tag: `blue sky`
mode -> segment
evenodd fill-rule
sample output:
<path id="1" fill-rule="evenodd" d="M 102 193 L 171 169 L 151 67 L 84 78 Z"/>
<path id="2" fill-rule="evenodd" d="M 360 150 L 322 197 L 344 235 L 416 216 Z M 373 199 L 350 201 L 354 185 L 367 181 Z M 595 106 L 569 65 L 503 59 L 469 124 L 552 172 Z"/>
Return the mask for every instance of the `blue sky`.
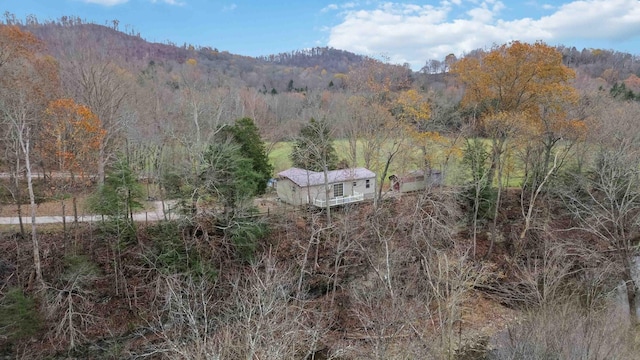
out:
<path id="1" fill-rule="evenodd" d="M 112 20 L 117 19 L 121 31 L 138 33 L 148 41 L 213 47 L 236 54 L 251 56 L 265 55 L 318 46 L 329 46 L 365 55 L 388 58 L 393 63 L 409 63 L 414 70 L 420 69 L 429 58 L 441 60 L 450 53 L 460 56 L 473 49 L 485 48 L 515 40 L 530 42 L 541 40 L 551 45 L 562 44 L 579 48 L 600 48 L 640 54 L 640 0 L 511 1 L 486 0 L 396 1 L 357 0 L 349 1 L 300 0 L 289 2 L 249 0 L 0 0 L 2 13 L 9 12 L 24 20 L 27 15 L 35 15 L 39 21 L 58 19 L 62 16 L 76 16 L 89 22 L 112 25 Z"/>

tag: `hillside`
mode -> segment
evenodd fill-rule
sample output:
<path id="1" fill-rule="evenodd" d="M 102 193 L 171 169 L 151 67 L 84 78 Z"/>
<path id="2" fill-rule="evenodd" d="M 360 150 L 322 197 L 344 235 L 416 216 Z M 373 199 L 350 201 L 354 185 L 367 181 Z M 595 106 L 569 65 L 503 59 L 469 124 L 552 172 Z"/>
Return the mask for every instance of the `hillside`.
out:
<path id="1" fill-rule="evenodd" d="M 315 89 L 327 87 L 329 81 L 320 83 L 313 79 L 331 79 L 333 74 L 346 72 L 362 63 L 364 57 L 344 51 L 330 48 L 319 48 L 254 58 L 231 53 L 212 47 L 203 47 L 197 48 L 186 44 L 179 46 L 175 44 L 151 43 L 143 39 L 139 34 L 125 33 L 106 26 L 83 22 L 79 19 L 69 18 L 54 22 L 28 24 L 23 27 L 43 40 L 53 55 L 60 59 L 71 56 L 80 49 L 86 53 L 116 62 L 127 68 L 144 66 L 150 62 L 168 64 L 182 64 L 189 58 L 197 59 L 199 68 L 206 73 L 219 73 L 231 77 L 234 83 L 256 88 L 266 86 L 269 90 L 274 89 L 281 93 L 287 91 L 291 80 L 298 88 Z M 255 78 L 259 78 L 261 82 L 256 82 Z"/>
<path id="2" fill-rule="evenodd" d="M 336 49 L 318 48 L 252 58 L 209 47 L 150 43 L 134 32 L 65 18 L 55 22 L 0 25 L 0 195 L 3 214 L 29 216 L 58 208 L 66 215 L 87 209 L 99 221 L 40 226 L 30 217 L 20 225 L 0 226 L 0 358 L 180 359 L 542 359 L 635 359 L 640 349 L 640 281 L 636 272 L 640 238 L 640 99 L 637 56 L 597 49 L 583 49 L 514 42 L 432 63 L 419 72 Z M 281 171 L 291 166 L 315 170 L 319 183 L 289 181 Z M 171 218 L 136 216 L 148 202 L 172 206 Z M 352 168 L 366 168 L 367 179 L 346 176 Z M 407 181 L 415 185 L 412 192 L 402 190 Z M 345 205 L 346 198 L 364 201 Z M 335 208 L 313 205 L 339 203 Z"/>

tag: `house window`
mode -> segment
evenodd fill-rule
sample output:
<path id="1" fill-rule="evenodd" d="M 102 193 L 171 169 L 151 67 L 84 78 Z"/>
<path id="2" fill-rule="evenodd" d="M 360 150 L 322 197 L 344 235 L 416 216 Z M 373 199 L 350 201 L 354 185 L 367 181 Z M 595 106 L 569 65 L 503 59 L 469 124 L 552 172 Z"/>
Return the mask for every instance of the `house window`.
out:
<path id="1" fill-rule="evenodd" d="M 334 193 L 334 197 L 339 197 L 343 196 L 344 193 L 343 184 L 341 183 L 337 184 L 335 184 L 333 185 Z"/>
<path id="2" fill-rule="evenodd" d="M 370 180 L 368 179 L 367 178 L 365 187 L 368 189 L 370 188 Z"/>
<path id="3" fill-rule="evenodd" d="M 354 181 L 352 184 L 353 187 L 356 187 L 357 186 L 357 182 Z"/>
<path id="4" fill-rule="evenodd" d="M 294 185 L 291 186 L 292 190 L 292 193 L 295 193 L 296 191 L 296 186 Z"/>

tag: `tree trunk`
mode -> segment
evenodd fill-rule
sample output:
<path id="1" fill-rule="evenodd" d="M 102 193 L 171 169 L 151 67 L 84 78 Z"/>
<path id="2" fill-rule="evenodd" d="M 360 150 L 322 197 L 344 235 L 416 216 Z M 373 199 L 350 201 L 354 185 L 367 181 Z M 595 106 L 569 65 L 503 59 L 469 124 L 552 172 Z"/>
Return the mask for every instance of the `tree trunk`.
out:
<path id="1" fill-rule="evenodd" d="M 106 156 L 104 146 L 100 145 L 99 153 L 98 164 L 97 163 L 98 169 L 97 168 L 98 173 L 97 175 L 98 177 L 98 185 L 104 185 L 105 178 L 105 174 Z"/>
<path id="2" fill-rule="evenodd" d="M 629 256 L 625 256 L 624 262 L 624 266 L 623 281 L 625 282 L 625 286 L 627 294 L 627 301 L 629 308 L 629 314 L 630 324 L 632 329 L 636 329 L 640 325 L 638 321 L 637 306 L 637 293 L 638 289 L 635 281 L 633 278 L 633 274 L 632 267 L 635 266 L 634 262 Z"/>
<path id="3" fill-rule="evenodd" d="M 26 234 L 22 217 L 22 194 L 20 186 L 20 179 L 19 170 L 20 158 L 18 153 L 16 156 L 16 164 L 15 173 L 13 177 L 15 189 L 15 197 L 17 208 L 17 212 L 21 236 L 24 240 Z"/>
<path id="4" fill-rule="evenodd" d="M 331 224 L 331 209 L 329 201 L 330 199 L 330 192 L 328 184 L 328 169 L 326 160 L 325 159 L 323 166 L 324 176 L 325 198 L 326 209 L 327 219 L 327 225 L 330 226 Z"/>
<path id="5" fill-rule="evenodd" d="M 30 147 L 29 130 L 27 127 L 25 135 L 21 130 L 18 135 L 20 144 L 24 155 L 28 189 L 30 199 L 31 219 L 31 233 L 33 249 L 33 256 L 36 280 L 39 285 L 43 284 L 40 255 L 39 252 L 39 243 L 37 234 L 36 219 L 36 210 L 35 195 L 33 187 L 33 177 L 30 156 Z"/>

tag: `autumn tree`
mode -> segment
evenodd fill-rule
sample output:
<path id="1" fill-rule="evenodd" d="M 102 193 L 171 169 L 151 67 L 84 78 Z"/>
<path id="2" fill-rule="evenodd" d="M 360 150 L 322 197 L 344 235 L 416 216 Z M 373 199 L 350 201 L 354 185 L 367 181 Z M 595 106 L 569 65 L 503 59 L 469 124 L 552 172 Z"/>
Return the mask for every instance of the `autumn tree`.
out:
<path id="1" fill-rule="evenodd" d="M 522 212 L 530 224 L 532 207 L 536 200 L 534 195 L 539 192 L 551 165 L 551 159 L 554 147 L 562 137 L 561 133 L 553 130 L 566 127 L 569 122 L 566 107 L 577 99 L 575 89 L 568 83 L 575 75 L 574 71 L 563 65 L 561 52 L 541 42 L 530 44 L 515 41 L 508 44 L 496 46 L 486 53 L 480 52 L 477 57 L 467 57 L 453 64 L 450 71 L 465 88 L 462 104 L 473 111 L 471 118 L 479 135 L 487 136 L 491 142 L 490 166 L 487 180 L 490 185 L 498 178 L 498 190 L 495 209 L 496 215 L 500 207 L 504 158 L 508 141 L 524 128 L 529 129 L 536 139 L 536 149 L 541 149 L 542 164 L 531 187 L 531 197 L 528 210 Z M 526 234 L 526 227 L 521 236 Z"/>
<path id="2" fill-rule="evenodd" d="M 71 99 L 60 99 L 50 102 L 45 112 L 46 117 L 43 124 L 39 149 L 44 159 L 47 154 L 54 157 L 53 161 L 58 171 L 68 171 L 73 174 L 79 172 L 83 174 L 96 163 L 98 150 L 105 132 L 102 128 L 100 120 L 87 106 L 77 104 Z"/>
<path id="3" fill-rule="evenodd" d="M 371 169 L 378 169 L 383 150 L 383 145 L 390 140 L 391 134 L 386 131 L 380 130 L 393 121 L 393 116 L 386 107 L 378 103 L 372 102 L 365 96 L 354 94 L 347 101 L 347 114 L 342 127 L 343 131 L 343 136 L 348 140 L 349 146 L 349 161 L 353 167 L 358 166 L 358 160 L 361 159 L 364 163 L 364 167 Z"/>
<path id="4" fill-rule="evenodd" d="M 108 164 L 114 159 L 118 151 L 123 150 L 120 146 L 126 119 L 123 114 L 128 93 L 127 83 L 125 77 L 125 71 L 111 62 L 98 60 L 90 55 L 80 59 L 75 59 L 70 62 L 67 79 L 69 91 L 78 102 L 88 107 L 98 118 L 102 125 L 104 133 L 98 147 L 97 168 L 98 182 L 103 185 Z"/>
<path id="5" fill-rule="evenodd" d="M 392 111 L 397 120 L 401 122 L 405 130 L 422 153 L 422 162 L 419 167 L 424 169 L 426 175 L 431 167 L 430 154 L 428 150 L 431 142 L 439 137 L 438 131 L 432 126 L 431 117 L 431 108 L 426 95 L 414 89 L 410 89 L 399 94 Z"/>
<path id="6" fill-rule="evenodd" d="M 544 114 L 540 108 L 561 113 L 565 102 L 574 101 L 575 91 L 568 82 L 575 76 L 575 72 L 562 64 L 562 54 L 555 49 L 541 42 L 530 44 L 515 41 L 508 44 L 494 47 L 491 51 L 484 53 L 479 57 L 467 57 L 451 65 L 451 72 L 465 88 L 462 104 L 474 110 L 474 117 L 477 121 L 479 135 L 484 134 L 490 136 L 492 143 L 491 171 L 489 178 L 491 184 L 504 151 L 504 142 L 512 136 L 512 127 L 493 126 L 492 119 L 502 122 L 507 118 L 517 118 L 526 125 L 537 127 L 542 123 Z M 557 121 L 566 120 L 558 115 Z"/>
<path id="7" fill-rule="evenodd" d="M 398 113 L 397 92 L 409 90 L 411 83 L 410 72 L 405 66 L 389 65 L 368 57 L 361 65 L 350 71 L 346 80 L 348 89 L 356 94 L 350 99 L 351 108 L 358 110 L 354 114 L 363 124 L 355 127 L 349 137 L 352 157 L 357 158 L 355 150 L 359 141 L 363 146 L 362 153 L 366 163 L 371 165 L 380 176 L 377 183 L 378 189 L 377 199 L 381 198 L 388 171 L 407 143 L 406 128 L 403 121 L 398 121 Z M 420 111 L 425 104 L 414 102 L 417 107 L 412 109 Z M 360 109 L 353 105 L 357 105 Z"/>
<path id="8" fill-rule="evenodd" d="M 39 128 L 38 123 L 49 100 L 57 91 L 58 80 L 57 65 L 52 58 L 43 54 L 43 44 L 31 34 L 23 31 L 15 26 L 0 25 L 0 120 L 3 124 L 4 136 L 10 146 L 14 147 L 15 160 L 14 173 L 15 177 L 22 169 L 21 158 L 24 162 L 24 168 L 27 180 L 31 212 L 31 232 L 35 270 L 35 277 L 38 282 L 42 282 L 42 276 L 39 253 L 39 245 L 36 228 L 36 206 L 33 182 L 33 142 Z"/>

